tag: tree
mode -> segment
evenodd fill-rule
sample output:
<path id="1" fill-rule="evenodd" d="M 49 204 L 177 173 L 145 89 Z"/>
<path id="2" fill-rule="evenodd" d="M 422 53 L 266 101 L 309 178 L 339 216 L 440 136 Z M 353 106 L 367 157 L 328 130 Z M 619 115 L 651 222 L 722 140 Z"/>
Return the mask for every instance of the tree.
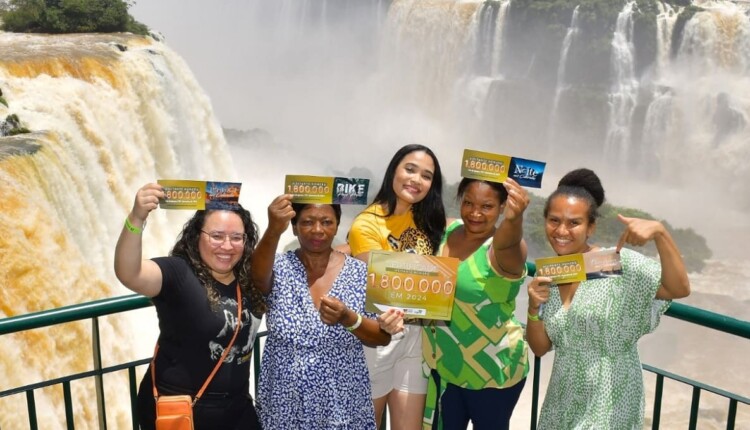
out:
<path id="1" fill-rule="evenodd" d="M 128 13 L 128 8 L 134 3 L 121 0 L 8 0 L 0 4 L 0 18 L 2 18 L 4 30 L 14 32 L 73 33 L 100 32 L 132 32 L 138 34 L 148 34 L 148 29 L 145 25 L 138 22 Z"/>

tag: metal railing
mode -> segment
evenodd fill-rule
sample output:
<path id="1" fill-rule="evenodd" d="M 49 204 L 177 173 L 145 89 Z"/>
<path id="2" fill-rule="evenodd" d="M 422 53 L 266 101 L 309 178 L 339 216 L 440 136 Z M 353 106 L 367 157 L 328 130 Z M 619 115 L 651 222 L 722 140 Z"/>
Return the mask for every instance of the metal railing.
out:
<path id="1" fill-rule="evenodd" d="M 73 407 L 70 385 L 72 381 L 94 377 L 100 429 L 107 429 L 105 409 L 106 404 L 103 387 L 103 375 L 127 369 L 129 378 L 129 388 L 133 428 L 137 428 L 135 409 L 137 391 L 136 368 L 149 363 L 150 357 L 107 367 L 102 367 L 99 326 L 99 318 L 103 316 L 145 308 L 153 305 L 148 298 L 134 294 L 108 299 L 100 300 L 7 318 L 0 320 L 0 336 L 65 323 L 90 319 L 92 323 L 92 346 L 94 357 L 92 370 L 14 388 L 0 392 L 0 398 L 25 393 L 29 420 L 29 429 L 34 430 L 38 429 L 34 391 L 51 386 L 62 385 L 67 427 L 74 430 Z M 689 429 L 696 429 L 701 391 L 707 391 L 724 397 L 728 400 L 727 429 L 734 429 L 738 403 L 750 405 L 748 398 L 644 364 L 644 369 L 657 375 L 652 426 L 655 430 L 660 426 L 661 403 L 664 378 L 684 383 L 693 387 Z M 744 338 L 750 340 L 750 322 L 679 303 L 672 303 L 665 315 L 687 322 Z M 539 404 L 540 372 L 541 360 L 536 356 L 532 380 L 532 409 L 531 429 L 535 430 Z M 254 363 L 256 387 L 261 353 L 259 340 L 267 332 L 260 332 L 255 343 Z"/>

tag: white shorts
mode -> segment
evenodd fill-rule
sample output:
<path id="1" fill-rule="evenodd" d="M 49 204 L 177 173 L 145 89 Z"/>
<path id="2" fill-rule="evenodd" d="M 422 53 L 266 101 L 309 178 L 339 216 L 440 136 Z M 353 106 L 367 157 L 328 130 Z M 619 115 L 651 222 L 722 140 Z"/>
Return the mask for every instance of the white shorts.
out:
<path id="1" fill-rule="evenodd" d="M 423 375 L 422 364 L 422 327 L 418 320 L 414 323 L 405 324 L 403 332 L 392 336 L 391 342 L 387 345 L 374 348 L 365 347 L 365 353 L 372 389 L 372 395 L 375 399 L 388 395 L 393 389 L 415 394 L 427 394 L 427 378 Z"/>

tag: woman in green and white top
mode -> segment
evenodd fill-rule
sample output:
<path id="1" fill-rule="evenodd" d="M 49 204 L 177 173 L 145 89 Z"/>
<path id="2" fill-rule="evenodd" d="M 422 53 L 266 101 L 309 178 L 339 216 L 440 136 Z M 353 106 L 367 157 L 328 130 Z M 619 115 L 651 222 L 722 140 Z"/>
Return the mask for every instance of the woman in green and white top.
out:
<path id="1" fill-rule="evenodd" d="M 536 277 L 528 284 L 529 308 L 527 334 L 529 345 L 536 356 L 542 356 L 554 347 L 555 354 L 552 372 L 537 429 L 643 429 L 644 397 L 642 372 L 637 347 L 640 337 L 655 330 L 671 299 L 686 297 L 690 292 L 688 277 L 678 248 L 661 222 L 618 215 L 624 230 L 616 249 L 621 255 L 622 276 L 555 285 L 549 277 Z M 598 176 L 589 169 L 577 169 L 565 175 L 547 201 L 544 211 L 546 236 L 554 251 L 560 256 L 594 251 L 599 248 L 588 241 L 595 231 L 598 209 L 604 201 L 604 190 Z M 638 246 L 654 241 L 659 255 L 659 262 L 622 246 L 627 243 Z"/>
<path id="2" fill-rule="evenodd" d="M 450 223 L 443 238 L 438 255 L 459 258 L 461 262 L 458 269 L 456 294 L 450 321 L 435 321 L 423 328 L 423 353 L 425 361 L 431 370 L 424 420 L 425 428 L 440 429 L 466 429 L 470 420 L 474 429 L 508 429 L 511 415 L 525 383 L 528 370 L 527 347 L 522 326 L 514 316 L 515 300 L 525 277 L 526 246 L 522 238 L 523 213 L 530 202 L 526 191 L 510 178 L 504 184 L 464 178 L 459 185 L 457 196 L 460 202 L 461 219 Z M 504 217 L 498 227 L 501 213 Z"/>

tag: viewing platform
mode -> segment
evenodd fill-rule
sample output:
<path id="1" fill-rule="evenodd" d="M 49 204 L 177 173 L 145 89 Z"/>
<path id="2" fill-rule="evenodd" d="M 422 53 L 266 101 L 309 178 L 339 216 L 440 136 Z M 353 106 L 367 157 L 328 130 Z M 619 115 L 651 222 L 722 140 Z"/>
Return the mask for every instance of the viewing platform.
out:
<path id="1" fill-rule="evenodd" d="M 64 428 L 74 430 L 81 421 L 79 405 L 74 402 L 71 393 L 71 385 L 86 381 L 96 388 L 87 396 L 96 404 L 98 429 L 121 428 L 107 420 L 107 409 L 113 408 L 112 399 L 105 395 L 104 380 L 115 374 L 127 374 L 128 387 L 121 390 L 129 400 L 129 405 L 123 405 L 119 401 L 117 407 L 128 409 L 133 428 L 137 428 L 135 412 L 137 387 L 150 357 L 104 366 L 102 358 L 100 319 L 112 315 L 122 315 L 152 306 L 150 299 L 139 295 L 134 294 L 100 300 L 2 319 L 0 319 L 0 336 L 5 337 L 24 332 L 75 322 L 91 321 L 91 345 L 81 345 L 82 348 L 90 348 L 93 353 L 91 370 L 15 387 L 0 386 L 0 404 L 7 396 L 25 396 L 26 411 L 13 411 L 15 417 L 26 417 L 27 427 L 15 427 L 9 430 L 49 428 L 37 418 L 42 405 L 37 403 L 37 393 L 43 390 L 61 390 L 61 401 L 64 405 Z M 703 394 L 715 395 L 724 399 L 726 406 L 722 421 L 726 429 L 736 429 L 747 428 L 747 420 L 741 425 L 737 424 L 738 408 L 750 408 L 750 398 L 663 369 L 644 363 L 644 380 L 655 379 L 655 388 L 652 396 L 646 395 L 647 408 L 651 411 L 645 418 L 652 429 L 685 428 L 681 426 L 676 427 L 663 418 L 666 413 L 664 389 L 665 382 L 682 384 L 692 391 L 690 403 L 684 405 L 684 412 L 689 414 L 689 429 L 706 428 L 699 425 L 701 400 Z M 667 311 L 666 316 L 689 323 L 691 328 L 704 327 L 718 334 L 727 333 L 737 342 L 750 342 L 750 322 L 737 319 L 729 316 L 674 302 Z M 531 394 L 530 429 L 535 430 L 540 404 L 542 366 L 551 366 L 551 359 L 535 358 L 524 395 Z M 255 342 L 254 362 L 251 385 L 257 389 L 257 377 L 260 364 L 262 340 L 268 332 L 260 332 Z M 721 369 L 732 374 L 737 378 L 750 382 L 750 371 L 745 367 L 736 369 Z M 705 362 L 710 364 L 718 352 L 705 349 Z M 55 366 L 56 361 L 65 361 L 59 357 L 45 357 L 49 366 Z M 517 407 L 514 414 L 530 413 L 525 408 Z M 25 357 L 36 356 L 41 352 L 25 351 Z M 97 426 L 89 417 L 88 427 Z"/>

